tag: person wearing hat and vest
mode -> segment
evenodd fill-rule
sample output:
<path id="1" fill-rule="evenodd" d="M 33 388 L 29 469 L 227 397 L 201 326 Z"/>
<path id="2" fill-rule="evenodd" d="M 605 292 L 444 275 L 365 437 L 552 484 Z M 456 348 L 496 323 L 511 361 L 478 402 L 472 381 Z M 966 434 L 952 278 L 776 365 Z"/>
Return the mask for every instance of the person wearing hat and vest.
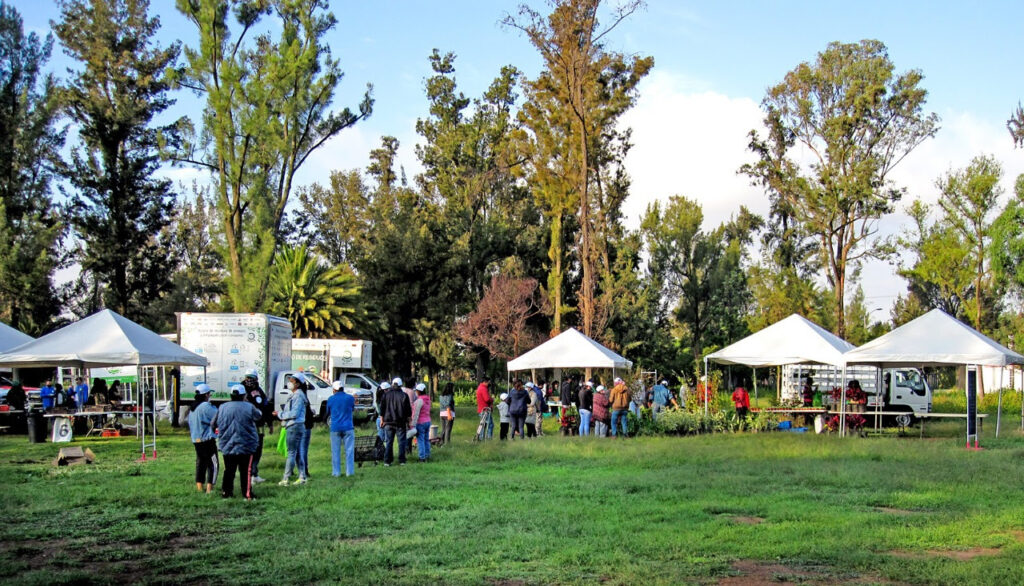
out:
<path id="1" fill-rule="evenodd" d="M 236 470 L 239 474 L 241 492 L 247 500 L 253 500 L 251 477 L 251 469 L 258 442 L 257 425 L 262 418 L 262 413 L 254 406 L 245 400 L 246 392 L 242 385 L 238 384 L 231 387 L 230 402 L 224 404 L 218 409 L 210 425 L 217 431 L 219 451 L 223 454 L 225 467 L 222 486 L 222 498 L 229 498 L 233 497 L 233 485 Z"/>
<path id="2" fill-rule="evenodd" d="M 261 483 L 265 481 L 259 474 L 259 466 L 262 456 L 267 423 L 272 421 L 272 407 L 258 381 L 258 372 L 254 369 L 250 369 L 246 373 L 241 385 L 246 389 L 245 400 L 261 411 L 261 419 L 257 426 L 258 434 L 258 445 L 252 464 L 252 483 Z"/>
<path id="3" fill-rule="evenodd" d="M 196 386 L 195 393 L 195 399 L 189 411 L 188 420 L 190 435 L 196 454 L 195 479 L 197 491 L 211 493 L 217 480 L 218 462 L 216 439 L 212 422 L 217 412 L 217 408 L 208 401 L 211 389 L 208 384 L 203 383 Z"/>
<path id="4" fill-rule="evenodd" d="M 656 421 L 662 410 L 666 409 L 669 403 L 678 408 L 678 404 L 667 385 L 667 380 L 661 380 L 659 384 L 653 386 L 652 391 L 652 416 Z"/>
<path id="5" fill-rule="evenodd" d="M 411 418 L 415 425 L 419 460 L 421 462 L 427 462 L 430 457 L 431 446 L 429 437 L 431 425 L 431 411 L 432 407 L 430 395 L 425 384 L 421 382 L 415 386 L 416 396 L 416 400 L 413 404 L 412 410 L 413 414 Z"/>
<path id="6" fill-rule="evenodd" d="M 304 467 L 300 459 L 300 453 L 305 431 L 305 418 L 308 405 L 308 401 L 300 386 L 301 382 L 293 375 L 288 382 L 288 388 L 292 393 L 285 405 L 284 409 L 278 416 L 286 430 L 286 438 L 287 454 L 283 480 L 278 484 L 284 486 L 288 485 L 293 471 L 297 471 L 298 477 L 294 484 L 305 484 L 307 480 Z"/>
<path id="7" fill-rule="evenodd" d="M 343 382 L 339 380 L 332 383 L 333 393 L 326 403 L 325 420 L 329 421 L 332 458 L 332 474 L 335 478 L 340 476 L 341 456 L 342 445 L 344 444 L 346 476 L 352 476 L 354 472 L 355 435 L 353 423 L 354 397 L 345 392 Z"/>
<path id="8" fill-rule="evenodd" d="M 610 394 L 609 399 L 610 406 L 612 410 L 611 423 L 611 428 L 612 436 L 624 438 L 628 437 L 628 410 L 631 399 L 630 394 L 623 379 L 619 378 L 615 378 L 613 387 Z M 621 420 L 621 433 L 617 433 L 617 428 Z"/>

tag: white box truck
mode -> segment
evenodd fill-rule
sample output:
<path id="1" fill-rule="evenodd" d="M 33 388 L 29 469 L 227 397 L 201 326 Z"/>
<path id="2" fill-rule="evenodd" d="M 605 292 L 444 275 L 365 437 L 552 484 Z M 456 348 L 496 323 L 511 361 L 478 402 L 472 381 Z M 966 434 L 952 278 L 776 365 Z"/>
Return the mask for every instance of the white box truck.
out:
<path id="1" fill-rule="evenodd" d="M 364 340 L 324 339 L 292 339 L 292 369 L 308 373 L 312 373 L 324 379 L 343 382 L 345 391 L 355 398 L 354 418 L 362 420 L 376 416 L 376 399 L 377 383 L 368 376 L 372 366 L 372 342 Z"/>
<path id="2" fill-rule="evenodd" d="M 921 371 L 916 368 L 901 368 L 881 369 L 871 366 L 858 365 L 848 367 L 846 371 L 846 381 L 857 380 L 867 396 L 867 409 L 902 414 L 885 418 L 885 424 L 910 425 L 916 416 L 924 415 L 931 412 L 933 399 L 930 387 Z M 823 365 L 788 365 L 783 367 L 783 398 L 798 399 L 806 376 L 811 375 L 815 389 L 826 395 L 832 388 L 843 388 L 843 370 Z"/>

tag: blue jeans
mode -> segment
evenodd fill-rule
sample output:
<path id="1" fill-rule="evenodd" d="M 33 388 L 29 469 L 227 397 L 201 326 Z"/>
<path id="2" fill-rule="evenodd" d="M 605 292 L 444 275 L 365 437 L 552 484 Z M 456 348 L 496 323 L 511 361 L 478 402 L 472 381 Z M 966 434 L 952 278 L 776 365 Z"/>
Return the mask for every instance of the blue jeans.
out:
<path id="1" fill-rule="evenodd" d="M 494 422 L 493 413 L 493 409 L 489 411 L 489 416 L 487 428 L 486 435 L 488 439 L 493 439 Z"/>
<path id="2" fill-rule="evenodd" d="M 341 456 L 341 447 L 344 442 L 345 458 L 346 476 L 352 476 L 354 472 L 354 458 L 355 434 L 354 429 L 340 432 L 330 432 L 332 456 L 332 472 L 335 477 L 340 476 Z"/>
<path id="3" fill-rule="evenodd" d="M 305 429 L 303 423 L 303 437 L 300 449 L 301 469 L 303 477 L 309 477 L 309 468 L 308 455 L 312 432 L 312 429 Z"/>
<path id="4" fill-rule="evenodd" d="M 286 437 L 287 455 L 283 480 L 287 480 L 291 477 L 293 470 L 297 471 L 300 478 L 305 478 L 306 475 L 299 459 L 300 452 L 305 430 L 302 424 L 294 424 L 287 428 Z"/>
<path id="5" fill-rule="evenodd" d="M 419 460 L 425 460 L 429 459 L 431 446 L 429 437 L 431 422 L 426 422 L 416 424 L 418 450 Z"/>
<path id="6" fill-rule="evenodd" d="M 640 410 L 640 406 L 631 400 L 629 404 L 629 411 L 639 418 L 641 414 Z M 613 427 L 614 429 L 614 424 Z"/>
<path id="7" fill-rule="evenodd" d="M 624 410 L 613 410 L 611 420 L 611 431 L 614 438 L 617 434 L 617 422 L 621 420 L 621 425 L 622 431 L 621 433 L 622 437 L 628 437 L 628 430 L 627 426 L 628 418 L 628 411 Z"/>
<path id="8" fill-rule="evenodd" d="M 405 429 L 389 425 L 384 426 L 385 434 L 385 464 L 390 465 L 394 459 L 394 444 L 397 436 L 399 448 L 399 463 L 404 464 L 406 460 L 406 452 Z"/>
<path id="9" fill-rule="evenodd" d="M 589 436 L 591 417 L 591 411 L 582 409 L 578 410 L 580 415 L 579 436 Z"/>

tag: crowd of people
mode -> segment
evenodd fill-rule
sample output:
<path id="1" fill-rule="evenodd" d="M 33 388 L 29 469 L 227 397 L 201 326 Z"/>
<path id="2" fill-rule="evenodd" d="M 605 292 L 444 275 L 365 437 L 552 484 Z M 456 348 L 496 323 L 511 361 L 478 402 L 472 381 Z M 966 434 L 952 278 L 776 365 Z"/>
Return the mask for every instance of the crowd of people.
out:
<path id="1" fill-rule="evenodd" d="M 310 388 L 301 372 L 288 378 L 290 397 L 277 412 L 258 383 L 255 370 L 247 372 L 243 382 L 231 388 L 231 401 L 218 407 L 209 402 L 210 386 L 198 384 L 189 417 L 189 426 L 196 453 L 195 483 L 198 491 L 212 493 L 218 477 L 218 453 L 225 457 L 221 495 L 226 498 L 234 496 L 234 479 L 237 474 L 243 497 L 253 499 L 252 486 L 265 481 L 258 473 L 266 434 L 272 433 L 275 422 L 281 423 L 285 463 L 281 486 L 302 485 L 309 481 L 309 448 L 315 419 L 306 391 Z M 562 435 L 629 438 L 628 414 L 648 409 L 655 420 L 666 410 L 680 405 L 665 379 L 649 387 L 638 385 L 632 392 L 622 378 L 614 378 L 611 388 L 573 375 L 561 381 L 539 382 L 516 380 L 495 399 L 491 391 L 492 381 L 485 376 L 476 388 L 475 400 L 479 421 L 474 440 L 493 439 L 495 423 L 494 410 L 498 412 L 499 440 L 517 441 L 544 435 L 544 415 L 558 422 Z M 376 399 L 377 414 L 376 426 L 385 466 L 404 465 L 413 453 L 414 438 L 419 462 L 430 461 L 432 441 L 449 444 L 456 414 L 454 384 L 448 381 L 438 395 L 440 422 L 436 440 L 431 435 L 433 406 L 430 392 L 422 381 L 410 387 L 399 377 L 380 383 Z M 343 382 L 336 381 L 321 418 L 329 425 L 333 476 L 340 477 L 343 461 L 346 477 L 354 473 L 355 455 L 354 398 L 345 392 Z M 750 406 L 749 396 L 740 384 L 732 394 L 737 413 L 745 418 Z"/>

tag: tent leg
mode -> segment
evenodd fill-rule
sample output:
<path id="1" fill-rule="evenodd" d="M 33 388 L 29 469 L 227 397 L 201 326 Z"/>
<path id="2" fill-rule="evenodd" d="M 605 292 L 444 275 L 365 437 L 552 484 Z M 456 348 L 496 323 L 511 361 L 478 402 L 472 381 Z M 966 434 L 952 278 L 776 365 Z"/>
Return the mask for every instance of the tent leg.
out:
<path id="1" fill-rule="evenodd" d="M 1001 421 L 1002 399 L 1004 382 L 1003 378 L 1005 367 L 1000 367 L 1000 385 L 998 393 L 997 419 L 996 422 L 995 437 L 998 438 L 999 437 Z"/>
<path id="2" fill-rule="evenodd" d="M 757 373 L 756 368 L 757 367 L 753 368 L 753 385 L 755 393 L 755 404 L 757 404 L 758 394 L 757 377 Z"/>
<path id="3" fill-rule="evenodd" d="M 704 414 L 707 418 L 709 414 L 709 403 L 710 395 L 709 391 L 710 383 L 707 357 L 704 360 L 704 381 L 703 395 L 702 399 L 704 403 Z"/>

